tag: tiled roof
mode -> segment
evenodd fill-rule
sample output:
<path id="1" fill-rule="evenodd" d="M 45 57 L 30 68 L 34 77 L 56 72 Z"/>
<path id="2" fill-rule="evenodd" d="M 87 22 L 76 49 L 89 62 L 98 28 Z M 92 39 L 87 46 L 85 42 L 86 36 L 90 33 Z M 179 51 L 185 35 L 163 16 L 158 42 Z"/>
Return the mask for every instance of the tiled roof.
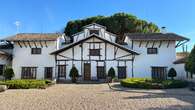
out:
<path id="1" fill-rule="evenodd" d="M 172 63 L 176 64 L 184 64 L 187 58 L 188 57 L 185 57 L 183 58 L 178 59 Z"/>
<path id="2" fill-rule="evenodd" d="M 59 36 L 59 34 L 53 33 L 19 33 L 21 34 L 17 34 L 13 36 L 6 38 L 3 40 L 14 41 L 30 41 L 43 40 L 52 41 L 56 40 Z"/>
<path id="3" fill-rule="evenodd" d="M 174 33 L 126 33 L 125 36 L 126 36 L 133 40 L 173 40 L 177 41 L 190 40 L 188 38 L 178 35 Z"/>

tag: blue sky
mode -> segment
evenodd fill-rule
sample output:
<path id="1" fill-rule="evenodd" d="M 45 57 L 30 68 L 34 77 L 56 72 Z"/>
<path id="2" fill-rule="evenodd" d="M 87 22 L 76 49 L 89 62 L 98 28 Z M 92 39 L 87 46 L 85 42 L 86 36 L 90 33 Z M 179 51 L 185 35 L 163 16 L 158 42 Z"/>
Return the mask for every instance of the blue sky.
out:
<path id="1" fill-rule="evenodd" d="M 190 38 L 192 40 L 188 44 L 190 49 L 195 43 L 195 0 L 0 0 L 0 38 L 2 38 L 11 35 L 16 34 L 17 30 L 13 22 L 20 21 L 21 24 L 19 28 L 19 32 L 23 32 L 23 33 L 27 32 L 31 33 L 36 32 L 58 32 L 62 31 L 68 21 L 71 20 L 80 19 L 92 16 L 101 15 L 108 16 L 118 12 L 123 12 L 132 14 L 138 17 L 138 18 L 146 20 L 154 23 L 158 25 L 159 27 L 166 26 L 168 32 L 173 32 Z"/>

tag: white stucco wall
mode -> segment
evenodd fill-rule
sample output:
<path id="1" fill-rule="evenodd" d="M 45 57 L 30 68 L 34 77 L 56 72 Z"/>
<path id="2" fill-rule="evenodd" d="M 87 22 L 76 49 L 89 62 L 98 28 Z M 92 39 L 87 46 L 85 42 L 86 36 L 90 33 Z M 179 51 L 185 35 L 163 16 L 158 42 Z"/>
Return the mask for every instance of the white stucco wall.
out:
<path id="1" fill-rule="evenodd" d="M 177 73 L 176 79 L 183 79 L 181 80 L 187 79 L 187 75 L 184 67 L 184 64 L 174 64 L 173 66 Z"/>
<path id="2" fill-rule="evenodd" d="M 168 42 L 169 41 L 163 41 L 160 47 L 159 48 L 160 42 L 161 41 L 155 41 L 154 48 L 158 48 L 158 54 L 147 54 L 147 48 L 149 48 L 151 48 L 153 44 L 153 41 L 151 41 L 149 42 L 147 47 L 146 46 L 147 41 L 142 41 L 141 46 L 138 45 L 140 45 L 140 41 L 133 41 L 133 50 L 134 50 L 141 54 L 137 56 L 135 56 L 134 69 L 135 78 L 136 77 L 147 77 L 151 78 L 151 68 L 152 66 L 167 67 L 167 71 L 173 66 L 173 62 L 176 60 L 176 56 L 175 41 L 170 41 L 169 45 L 167 48 Z M 126 38 L 126 40 L 125 40 L 129 45 L 131 48 L 132 42 L 131 40 Z"/>
<path id="3" fill-rule="evenodd" d="M 47 45 L 48 47 L 45 46 L 43 42 L 43 46 L 41 54 L 31 54 L 31 49 L 28 45 L 28 47 L 25 47 L 24 44 L 22 48 L 16 43 L 14 43 L 13 56 L 12 66 L 15 74 L 15 79 L 20 79 L 21 77 L 21 68 L 24 67 L 37 67 L 37 74 L 36 78 L 39 79 L 44 79 L 44 67 L 53 67 L 53 78 L 55 74 L 55 57 L 52 55 L 49 54 L 55 50 L 56 50 L 56 41 L 47 41 Z M 39 42 L 36 42 L 37 47 L 41 48 L 41 46 Z M 31 45 L 33 49 L 34 47 L 34 43 L 31 42 Z"/>

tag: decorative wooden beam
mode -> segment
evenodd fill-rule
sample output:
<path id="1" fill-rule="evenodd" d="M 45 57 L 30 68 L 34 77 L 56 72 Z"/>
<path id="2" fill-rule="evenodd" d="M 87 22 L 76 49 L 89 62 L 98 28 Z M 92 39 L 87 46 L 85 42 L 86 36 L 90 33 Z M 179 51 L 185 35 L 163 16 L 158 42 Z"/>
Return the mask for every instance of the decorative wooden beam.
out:
<path id="1" fill-rule="evenodd" d="M 18 40 L 17 44 L 18 43 L 21 48 L 22 48 L 22 46 Z"/>
<path id="2" fill-rule="evenodd" d="M 48 47 L 47 44 L 46 40 L 45 42 L 45 46 Z"/>
<path id="3" fill-rule="evenodd" d="M 176 48 L 186 43 L 187 42 L 189 41 L 187 40 L 182 43 L 177 43 L 179 44 L 174 47 Z M 181 41 L 180 40 L 180 42 L 181 42 Z"/>
<path id="4" fill-rule="evenodd" d="M 162 41 L 160 41 L 159 48 L 161 47 L 162 43 Z"/>
<path id="5" fill-rule="evenodd" d="M 23 42 L 24 45 L 27 49 L 27 46 L 24 40 Z"/>
<path id="6" fill-rule="evenodd" d="M 30 41 L 27 41 L 30 48 L 31 48 Z"/>
<path id="7" fill-rule="evenodd" d="M 155 43 L 155 41 L 153 41 L 152 48 L 154 47 Z"/>
<path id="8" fill-rule="evenodd" d="M 34 40 L 33 42 L 35 47 L 37 48 L 36 42 Z"/>
<path id="9" fill-rule="evenodd" d="M 42 41 L 39 42 L 42 48 L 43 48 L 43 46 L 41 42 Z"/>
<path id="10" fill-rule="evenodd" d="M 132 55 L 133 54 L 126 54 L 128 55 L 124 55 L 116 58 L 117 59 L 125 57 Z"/>
<path id="11" fill-rule="evenodd" d="M 140 41 L 139 47 L 141 47 L 142 41 Z"/>
<path id="12" fill-rule="evenodd" d="M 169 47 L 170 43 L 170 41 L 168 41 L 167 48 Z"/>
<path id="13" fill-rule="evenodd" d="M 149 41 L 147 41 L 146 45 L 146 49 L 148 47 Z"/>

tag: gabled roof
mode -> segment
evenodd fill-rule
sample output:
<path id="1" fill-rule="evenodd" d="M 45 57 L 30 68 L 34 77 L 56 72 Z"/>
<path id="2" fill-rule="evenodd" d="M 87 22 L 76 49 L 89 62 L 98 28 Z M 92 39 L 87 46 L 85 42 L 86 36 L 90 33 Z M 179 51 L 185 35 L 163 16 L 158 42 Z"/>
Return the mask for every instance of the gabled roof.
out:
<path id="1" fill-rule="evenodd" d="M 181 41 L 185 40 L 189 41 L 190 39 L 187 38 L 176 34 L 174 33 L 126 33 L 125 36 L 127 36 L 129 38 L 133 40 L 160 40 L 169 41 L 167 40 Z"/>
<path id="2" fill-rule="evenodd" d="M 19 33 L 21 34 L 17 34 L 13 36 L 5 38 L 4 40 L 11 41 L 55 41 L 59 36 L 59 34 L 53 33 Z"/>
<path id="3" fill-rule="evenodd" d="M 87 27 L 96 25 L 97 26 L 105 29 L 106 31 L 106 27 L 102 25 L 96 23 L 93 23 L 89 24 L 85 26 L 83 26 L 83 28 L 87 28 Z"/>
<path id="4" fill-rule="evenodd" d="M 61 49 L 55 51 L 50 54 L 56 54 L 66 50 L 79 44 L 89 39 L 94 37 L 98 39 L 103 40 L 103 41 L 115 46 L 116 46 L 121 49 L 125 51 L 129 52 L 136 55 L 138 55 L 140 54 L 135 51 L 123 46 L 113 42 L 109 41 L 94 34 L 92 34 L 92 35 L 81 40 L 68 45 L 65 47 Z"/>

